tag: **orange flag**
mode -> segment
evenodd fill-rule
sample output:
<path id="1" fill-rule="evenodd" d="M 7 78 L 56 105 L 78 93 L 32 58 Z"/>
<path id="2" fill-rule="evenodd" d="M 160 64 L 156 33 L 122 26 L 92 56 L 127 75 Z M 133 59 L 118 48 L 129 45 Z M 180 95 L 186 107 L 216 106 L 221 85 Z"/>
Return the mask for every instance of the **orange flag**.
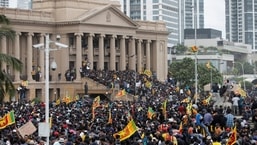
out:
<path id="1" fill-rule="evenodd" d="M 121 90 L 116 94 L 117 97 L 121 97 L 125 95 L 126 95 L 126 93 L 125 89 Z"/>

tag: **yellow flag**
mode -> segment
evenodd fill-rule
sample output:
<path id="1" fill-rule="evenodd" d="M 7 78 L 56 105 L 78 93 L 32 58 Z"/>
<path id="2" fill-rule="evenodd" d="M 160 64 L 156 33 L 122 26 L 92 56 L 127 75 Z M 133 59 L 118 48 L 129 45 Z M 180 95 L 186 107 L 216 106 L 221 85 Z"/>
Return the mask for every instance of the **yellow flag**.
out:
<path id="1" fill-rule="evenodd" d="M 209 70 L 211 67 L 210 61 L 209 60 L 206 64 L 206 66 Z"/>
<path id="2" fill-rule="evenodd" d="M 137 127 L 133 119 L 132 119 L 123 130 L 122 130 L 117 133 L 113 134 L 113 135 L 115 139 L 118 135 L 121 142 L 122 141 L 128 138 L 134 134 L 137 130 Z"/>

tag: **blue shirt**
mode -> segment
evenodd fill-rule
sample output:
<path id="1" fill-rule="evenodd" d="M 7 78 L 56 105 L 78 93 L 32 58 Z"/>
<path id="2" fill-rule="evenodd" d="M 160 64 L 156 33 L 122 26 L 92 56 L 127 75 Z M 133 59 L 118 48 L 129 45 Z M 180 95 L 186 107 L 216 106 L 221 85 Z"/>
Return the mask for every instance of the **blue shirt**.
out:
<path id="1" fill-rule="evenodd" d="M 203 118 L 201 114 L 199 113 L 197 113 L 196 116 L 196 125 L 200 125 L 201 123 L 202 118 Z"/>
<path id="2" fill-rule="evenodd" d="M 227 120 L 226 121 L 226 127 L 232 128 L 234 125 L 234 116 L 230 113 L 225 116 Z"/>

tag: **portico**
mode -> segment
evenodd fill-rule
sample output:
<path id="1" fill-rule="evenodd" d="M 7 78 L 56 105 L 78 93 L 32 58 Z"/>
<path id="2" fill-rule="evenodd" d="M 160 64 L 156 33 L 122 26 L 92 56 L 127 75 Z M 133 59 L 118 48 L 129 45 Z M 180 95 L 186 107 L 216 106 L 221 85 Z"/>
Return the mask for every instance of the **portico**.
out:
<path id="1" fill-rule="evenodd" d="M 2 66 L 13 78 L 14 82 L 18 84 L 22 80 L 28 80 L 29 84 L 34 84 L 29 86 L 30 100 L 36 96 L 43 96 L 42 92 L 43 84 L 45 78 L 44 73 L 44 52 L 32 48 L 33 44 L 43 43 L 45 33 L 49 34 L 51 40 L 56 40 L 57 36 L 60 42 L 69 46 L 69 48 L 58 51 L 54 51 L 50 53 L 50 62 L 55 60 L 58 66 L 55 71 L 50 71 L 51 81 L 58 81 L 58 73 L 62 74 L 61 80 L 55 85 L 50 85 L 50 88 L 61 88 L 60 93 L 61 96 L 65 95 L 67 90 L 72 90 L 69 92 L 74 92 L 74 88 L 81 87 L 80 69 L 85 62 L 89 65 L 90 69 L 99 70 L 135 70 L 138 72 L 148 69 L 155 73 L 159 80 L 164 81 L 167 75 L 167 37 L 168 33 L 164 22 L 133 21 L 125 15 L 119 10 L 119 5 L 114 2 L 111 4 L 106 4 L 99 2 L 94 2 L 90 0 L 82 0 L 71 3 L 61 0 L 52 2 L 44 0 L 35 0 L 33 3 L 33 11 L 16 9 L 0 8 L 0 12 L 8 17 L 11 22 L 11 26 L 16 32 L 16 36 L 14 41 L 3 39 L 1 41 L 1 52 L 10 54 L 20 59 L 25 64 L 21 73 L 13 71 L 9 66 Z M 73 86 L 68 89 L 61 85 L 71 82 L 66 82 L 64 75 L 67 70 L 75 70 L 76 76 Z M 33 78 L 33 74 L 40 71 L 40 79 L 36 80 Z M 88 7 L 90 2 L 95 7 Z M 74 9 L 75 6 L 79 6 L 76 11 Z M 67 14 L 65 17 L 63 14 Z M 81 7 L 83 5 L 86 7 Z"/>

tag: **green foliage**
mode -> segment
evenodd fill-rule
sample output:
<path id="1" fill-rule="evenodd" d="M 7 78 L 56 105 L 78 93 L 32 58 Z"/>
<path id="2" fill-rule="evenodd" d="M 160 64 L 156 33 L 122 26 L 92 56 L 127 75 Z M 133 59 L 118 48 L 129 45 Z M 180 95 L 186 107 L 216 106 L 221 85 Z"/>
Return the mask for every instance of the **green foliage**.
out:
<path id="1" fill-rule="evenodd" d="M 252 65 L 248 62 L 235 62 L 234 65 L 234 74 L 237 75 L 243 75 L 243 73 L 246 74 L 253 74 L 254 72 L 254 65 Z"/>
<path id="2" fill-rule="evenodd" d="M 188 51 L 188 47 L 185 46 L 181 44 L 177 44 L 176 47 L 175 45 L 173 49 L 176 49 L 176 53 L 179 54 L 183 54 Z"/>
<path id="3" fill-rule="evenodd" d="M 176 79 L 180 84 L 180 87 L 190 86 L 194 86 L 195 82 L 195 63 L 193 59 L 189 58 L 184 58 L 182 61 L 178 62 L 174 62 L 170 65 L 169 72 L 171 73 L 172 77 Z M 210 69 L 207 68 L 205 64 L 199 64 L 197 65 L 198 77 L 198 84 L 201 90 L 202 88 L 203 90 L 203 86 L 207 84 L 211 83 L 211 79 L 213 83 L 222 83 L 222 76 L 217 69 L 213 67 Z"/>
<path id="4" fill-rule="evenodd" d="M 34 102 L 36 104 L 40 103 L 41 102 L 40 97 L 36 97 L 31 101 Z"/>
<path id="5" fill-rule="evenodd" d="M 5 96 L 13 96 L 16 90 L 9 75 L 4 71 L 1 68 L 0 73 L 0 102 L 2 102 Z M 9 21 L 5 15 L 0 15 L 0 25 L 1 23 L 0 30 L 0 38 L 5 37 L 8 39 L 13 40 L 13 39 L 15 36 L 15 31 L 12 30 L 9 26 Z M 15 70 L 21 71 L 22 67 L 22 62 L 16 58 L 13 57 L 9 55 L 0 53 L 0 67 L 2 67 L 2 64 L 5 63 L 10 66 Z"/>

